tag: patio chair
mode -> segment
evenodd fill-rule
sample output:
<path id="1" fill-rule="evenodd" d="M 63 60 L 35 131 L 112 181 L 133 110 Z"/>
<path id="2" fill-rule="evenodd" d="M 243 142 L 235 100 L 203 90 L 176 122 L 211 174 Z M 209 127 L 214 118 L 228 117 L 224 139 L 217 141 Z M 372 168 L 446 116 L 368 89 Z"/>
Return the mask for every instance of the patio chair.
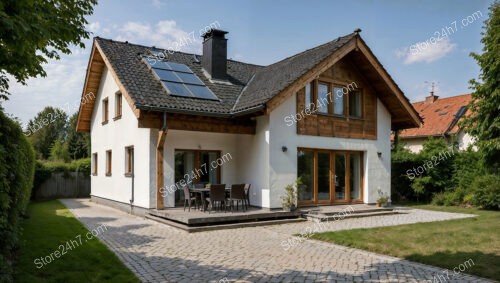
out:
<path id="1" fill-rule="evenodd" d="M 188 210 L 189 212 L 192 205 L 192 201 L 194 200 L 196 210 L 198 207 L 198 203 L 197 199 L 199 199 L 195 196 L 193 196 L 189 189 L 189 188 L 187 185 L 183 186 L 184 198 L 184 212 L 187 203 L 189 205 Z"/>
<path id="2" fill-rule="evenodd" d="M 226 212 L 226 204 L 225 189 L 226 185 L 224 184 L 214 184 L 216 185 L 211 185 L 209 198 L 205 198 L 210 206 L 209 214 L 213 209 L 217 206 L 220 212 L 220 208 L 224 205 L 224 209 Z"/>
<path id="3" fill-rule="evenodd" d="M 234 203 L 236 200 L 237 210 L 238 208 L 239 203 L 241 200 L 242 208 L 245 212 L 245 203 L 247 199 L 245 193 L 245 184 L 233 184 L 231 187 L 230 194 L 230 198 L 229 196 L 228 200 L 230 203 L 232 213 L 234 207 Z"/>
<path id="4" fill-rule="evenodd" d="M 244 190 L 245 192 L 246 200 L 247 208 L 250 207 L 250 197 L 249 199 L 250 194 L 250 190 L 251 184 L 245 184 Z"/>

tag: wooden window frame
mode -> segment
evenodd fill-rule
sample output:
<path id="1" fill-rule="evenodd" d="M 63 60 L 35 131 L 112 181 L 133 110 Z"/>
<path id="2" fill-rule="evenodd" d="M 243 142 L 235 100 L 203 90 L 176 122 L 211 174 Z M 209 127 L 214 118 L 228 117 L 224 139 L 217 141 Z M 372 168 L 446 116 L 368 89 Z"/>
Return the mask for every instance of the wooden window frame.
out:
<path id="1" fill-rule="evenodd" d="M 109 119 L 109 101 L 108 97 L 107 97 L 102 100 L 102 125 L 104 125 L 108 123 Z"/>
<path id="2" fill-rule="evenodd" d="M 105 175 L 109 177 L 110 176 L 112 176 L 112 150 L 107 150 L 106 153 L 106 170 Z"/>
<path id="3" fill-rule="evenodd" d="M 364 171 L 364 156 L 367 154 L 363 151 L 341 150 L 335 150 L 315 148 L 305 148 L 299 147 L 296 152 L 303 151 L 313 152 L 313 165 L 314 169 L 313 178 L 313 195 L 312 200 L 298 201 L 298 205 L 309 205 L 316 204 L 321 205 L 344 204 L 348 204 L 363 203 L 364 193 L 364 184 L 365 180 Z M 330 153 L 330 200 L 318 200 L 318 152 L 326 153 Z M 335 200 L 335 187 L 332 183 L 332 179 L 335 174 L 335 154 L 345 154 L 346 170 L 345 180 L 346 194 L 345 200 Z M 350 193 L 351 189 L 350 184 L 350 154 L 360 154 L 360 199 L 350 199 Z"/>
<path id="4" fill-rule="evenodd" d="M 134 146 L 126 146 L 125 149 L 125 177 L 132 177 L 134 168 L 134 161 L 133 159 L 135 158 L 134 153 Z"/>
<path id="5" fill-rule="evenodd" d="M 92 176 L 97 176 L 98 174 L 98 153 L 96 152 L 92 154 Z"/>
<path id="6" fill-rule="evenodd" d="M 115 94 L 115 117 L 112 119 L 115 121 L 122 118 L 122 111 L 123 97 L 121 92 L 119 91 L 118 90 Z"/>
<path id="7" fill-rule="evenodd" d="M 189 149 L 185 149 L 177 148 L 175 149 L 174 150 L 174 154 L 175 156 L 175 152 L 179 151 L 192 152 L 194 153 L 194 166 L 193 164 L 194 169 L 192 170 L 196 171 L 197 169 L 201 170 L 200 167 L 200 153 L 203 152 L 215 152 L 218 154 L 217 159 L 221 158 L 222 154 L 222 150 L 209 150 Z M 217 170 L 217 178 L 220 184 L 222 181 L 222 176 L 221 172 L 222 170 L 221 166 L 216 166 L 218 167 L 214 170 Z M 199 178 L 193 178 L 192 180 L 193 184 L 196 184 L 201 183 L 200 182 Z"/>
<path id="8" fill-rule="evenodd" d="M 349 93 L 347 101 L 347 114 L 350 119 L 364 119 L 365 106 L 364 103 L 364 92 L 362 88 L 357 88 L 357 89 L 352 92 L 358 92 L 360 95 L 361 110 L 360 117 L 354 116 L 353 117 L 350 113 L 350 100 L 349 100 L 351 91 Z"/>

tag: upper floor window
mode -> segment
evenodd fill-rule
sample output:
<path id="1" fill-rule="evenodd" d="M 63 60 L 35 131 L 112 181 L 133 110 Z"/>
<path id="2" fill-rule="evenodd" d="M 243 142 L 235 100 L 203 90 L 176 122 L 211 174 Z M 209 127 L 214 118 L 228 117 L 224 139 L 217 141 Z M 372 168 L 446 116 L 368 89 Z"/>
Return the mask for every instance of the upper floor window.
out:
<path id="1" fill-rule="evenodd" d="M 348 98 L 349 100 L 349 116 L 357 118 L 361 118 L 362 116 L 362 93 L 359 91 L 351 91 Z"/>
<path id="2" fill-rule="evenodd" d="M 106 98 L 102 100 L 102 124 L 104 124 L 108 123 L 109 117 L 109 103 L 108 98 Z"/>
<path id="3" fill-rule="evenodd" d="M 363 114 L 363 106 L 362 108 L 363 99 L 362 90 L 357 88 L 356 84 L 351 84 L 347 86 L 338 85 L 331 82 L 327 82 L 315 80 L 305 86 L 305 110 L 308 112 L 313 112 L 326 114 L 330 114 L 338 116 L 346 116 L 356 118 L 362 118 Z M 316 100 L 316 104 L 312 103 Z"/>
<path id="4" fill-rule="evenodd" d="M 121 92 L 117 92 L 115 95 L 115 115 L 114 120 L 120 119 L 122 115 L 122 96 Z"/>

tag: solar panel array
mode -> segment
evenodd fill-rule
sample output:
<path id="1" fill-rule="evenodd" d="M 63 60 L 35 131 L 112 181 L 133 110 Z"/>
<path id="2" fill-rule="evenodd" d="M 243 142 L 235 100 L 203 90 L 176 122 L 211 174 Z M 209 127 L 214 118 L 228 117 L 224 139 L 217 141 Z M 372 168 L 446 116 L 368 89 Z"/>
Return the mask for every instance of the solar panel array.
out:
<path id="1" fill-rule="evenodd" d="M 168 62 L 154 59 L 143 58 L 143 61 L 147 64 L 162 83 L 170 95 L 211 100 L 218 100 L 217 96 L 196 76 L 188 66 L 173 62 Z"/>

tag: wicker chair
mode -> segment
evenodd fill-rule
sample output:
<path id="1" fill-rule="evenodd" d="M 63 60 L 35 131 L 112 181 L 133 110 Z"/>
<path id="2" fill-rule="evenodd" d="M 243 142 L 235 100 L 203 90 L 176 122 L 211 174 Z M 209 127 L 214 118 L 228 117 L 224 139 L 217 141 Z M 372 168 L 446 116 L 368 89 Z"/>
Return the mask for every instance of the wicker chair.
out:
<path id="1" fill-rule="evenodd" d="M 226 212 L 226 204 L 225 189 L 226 185 L 224 184 L 214 184 L 216 185 L 211 185 L 209 198 L 205 198 L 210 206 L 209 214 L 217 205 L 217 207 L 220 212 L 220 208 L 224 205 L 224 209 Z"/>
<path id="2" fill-rule="evenodd" d="M 192 205 L 192 201 L 194 200 L 196 210 L 198 207 L 198 202 L 197 200 L 198 198 L 192 194 L 189 190 L 189 188 L 186 184 L 186 186 L 183 186 L 184 198 L 184 210 L 185 212 L 186 204 L 188 204 L 188 210 L 189 212 Z"/>
<path id="3" fill-rule="evenodd" d="M 250 205 L 250 192 L 251 184 L 245 184 L 244 190 L 245 192 L 246 199 L 247 209 Z"/>
<path id="4" fill-rule="evenodd" d="M 233 211 L 234 205 L 234 201 L 236 201 L 237 209 L 238 209 L 239 202 L 241 201 L 242 207 L 242 208 L 245 212 L 245 203 L 247 199 L 246 197 L 244 187 L 245 189 L 245 184 L 233 184 L 231 187 L 230 193 L 230 197 L 228 199 L 229 203 L 230 201 L 231 211 Z"/>

